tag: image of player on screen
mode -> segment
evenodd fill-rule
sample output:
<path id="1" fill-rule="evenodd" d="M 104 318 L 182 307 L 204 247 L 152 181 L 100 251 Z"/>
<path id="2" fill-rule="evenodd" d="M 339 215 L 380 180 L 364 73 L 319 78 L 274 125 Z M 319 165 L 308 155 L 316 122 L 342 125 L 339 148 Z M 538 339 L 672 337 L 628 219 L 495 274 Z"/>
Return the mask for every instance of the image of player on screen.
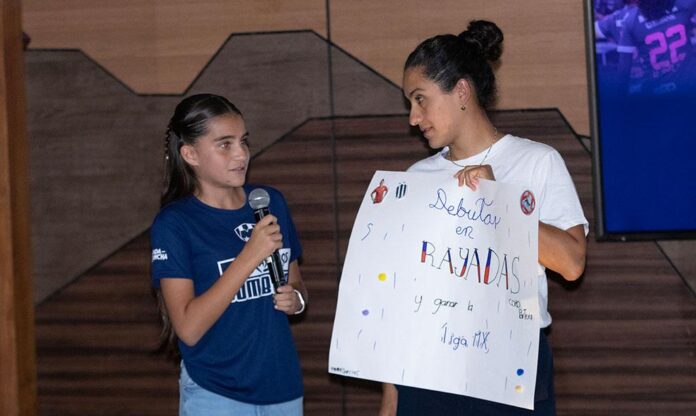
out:
<path id="1" fill-rule="evenodd" d="M 694 26 L 692 18 L 696 9 L 696 0 L 639 0 L 636 7 L 629 8 L 621 23 L 620 37 L 617 49 L 619 53 L 619 70 L 625 80 L 630 79 L 631 68 L 636 62 L 641 66 L 640 79 L 634 76 L 633 82 L 626 83 L 629 94 L 653 95 L 680 94 L 693 89 L 696 84 L 696 72 L 694 67 L 695 49 L 691 39 Z"/>
<path id="2" fill-rule="evenodd" d="M 627 0 L 620 9 L 615 10 L 609 14 L 603 15 L 599 13 L 595 10 L 594 21 L 595 49 L 597 56 L 597 62 L 604 67 L 610 67 L 614 71 L 618 71 L 618 58 L 617 45 L 620 39 L 625 20 L 630 13 L 631 9 L 635 9 L 636 0 Z"/>

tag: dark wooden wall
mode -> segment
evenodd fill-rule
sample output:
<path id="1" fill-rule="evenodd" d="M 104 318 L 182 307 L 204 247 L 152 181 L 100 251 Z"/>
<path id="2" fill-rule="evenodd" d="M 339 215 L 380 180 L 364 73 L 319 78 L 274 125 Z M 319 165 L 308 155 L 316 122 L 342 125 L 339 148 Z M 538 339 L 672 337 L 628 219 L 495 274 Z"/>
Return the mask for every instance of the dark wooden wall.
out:
<path id="1" fill-rule="evenodd" d="M 554 321 L 551 337 L 556 363 L 556 386 L 559 415 L 696 415 L 696 301 L 655 243 L 597 243 L 590 234 L 587 269 L 581 281 L 568 285 L 553 277 L 550 282 L 550 308 Z M 310 120 L 253 159 L 250 181 L 274 185 L 286 194 L 304 247 L 302 270 L 312 301 L 305 317 L 293 325 L 302 364 L 306 391 L 306 415 L 375 415 L 380 396 L 378 384 L 328 375 L 327 371 L 328 351 L 342 260 L 359 201 L 375 169 L 400 170 L 428 154 L 425 146 L 409 129 L 406 117 L 354 117 Z M 149 243 L 144 234 L 37 308 L 39 406 L 41 415 L 174 415 L 177 407 L 177 367 L 152 354 L 158 334 L 156 308 L 148 285 Z M 588 218 L 592 221 L 590 157 L 556 110 L 497 112 L 492 116 L 499 129 L 547 143 L 560 150 L 572 175 Z"/>
<path id="2" fill-rule="evenodd" d="M 29 162 L 26 127 L 24 79 L 22 56 L 21 4 L 17 0 L 0 2 L 0 414 L 9 416 L 34 414 L 36 410 L 36 386 L 34 346 L 34 319 L 31 266 L 30 225 L 29 217 L 30 207 L 28 166 Z"/>

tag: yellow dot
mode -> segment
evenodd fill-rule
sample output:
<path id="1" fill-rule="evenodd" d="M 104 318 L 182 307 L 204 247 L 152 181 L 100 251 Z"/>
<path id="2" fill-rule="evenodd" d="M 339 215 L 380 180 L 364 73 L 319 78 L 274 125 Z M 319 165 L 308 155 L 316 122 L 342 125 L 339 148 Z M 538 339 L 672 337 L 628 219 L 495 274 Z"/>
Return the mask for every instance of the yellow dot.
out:
<path id="1" fill-rule="evenodd" d="M 522 393 L 524 389 L 523 386 L 519 385 L 518 384 L 515 388 L 515 391 L 518 393 Z"/>
<path id="2" fill-rule="evenodd" d="M 386 281 L 387 277 L 386 273 L 381 273 L 378 275 L 378 279 L 381 281 Z"/>

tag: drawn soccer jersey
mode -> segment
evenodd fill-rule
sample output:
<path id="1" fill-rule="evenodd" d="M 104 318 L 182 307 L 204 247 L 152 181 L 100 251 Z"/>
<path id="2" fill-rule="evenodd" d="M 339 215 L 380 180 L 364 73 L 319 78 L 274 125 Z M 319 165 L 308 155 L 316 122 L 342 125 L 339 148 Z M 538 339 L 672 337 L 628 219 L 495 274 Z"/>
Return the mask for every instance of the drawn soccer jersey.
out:
<path id="1" fill-rule="evenodd" d="M 371 196 L 373 203 L 378 204 L 382 202 L 384 198 L 388 191 L 388 187 L 384 184 L 384 180 L 382 180 L 379 185 L 379 186 L 374 189 L 371 194 Z"/>

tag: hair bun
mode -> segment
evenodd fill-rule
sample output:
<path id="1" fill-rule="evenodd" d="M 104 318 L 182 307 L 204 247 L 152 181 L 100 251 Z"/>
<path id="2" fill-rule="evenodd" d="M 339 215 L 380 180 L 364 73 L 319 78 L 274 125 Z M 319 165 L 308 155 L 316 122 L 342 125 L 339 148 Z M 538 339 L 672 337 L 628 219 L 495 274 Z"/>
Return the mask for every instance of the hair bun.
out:
<path id="1" fill-rule="evenodd" d="M 496 61 L 500 58 L 502 51 L 503 34 L 499 27 L 494 23 L 483 20 L 475 20 L 470 22 L 466 30 L 458 36 L 461 40 L 470 45 L 474 46 L 479 50 L 486 60 L 491 61 Z"/>

